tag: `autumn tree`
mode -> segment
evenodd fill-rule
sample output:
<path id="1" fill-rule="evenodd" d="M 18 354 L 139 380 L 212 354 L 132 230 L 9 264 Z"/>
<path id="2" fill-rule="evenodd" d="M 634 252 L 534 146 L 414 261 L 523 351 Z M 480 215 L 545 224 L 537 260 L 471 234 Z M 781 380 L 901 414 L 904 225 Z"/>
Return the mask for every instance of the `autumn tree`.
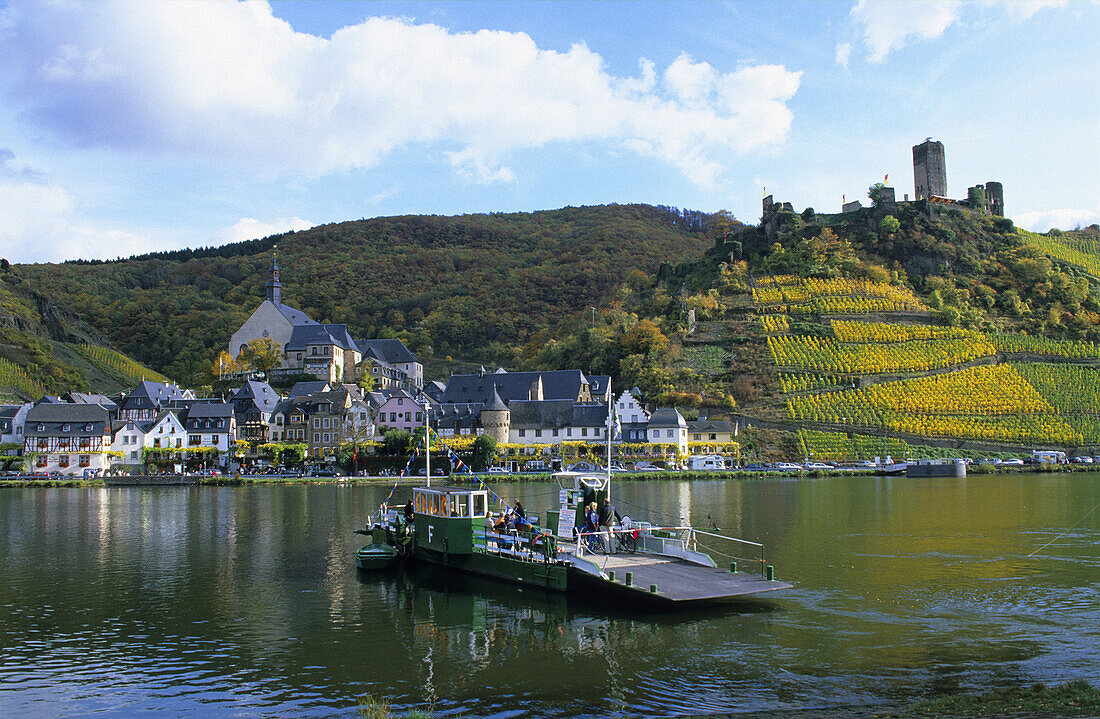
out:
<path id="1" fill-rule="evenodd" d="M 267 372 L 280 365 L 283 357 L 283 353 L 280 347 L 270 338 L 260 338 L 249 341 L 241 351 L 237 360 L 241 367 L 257 372 Z"/>

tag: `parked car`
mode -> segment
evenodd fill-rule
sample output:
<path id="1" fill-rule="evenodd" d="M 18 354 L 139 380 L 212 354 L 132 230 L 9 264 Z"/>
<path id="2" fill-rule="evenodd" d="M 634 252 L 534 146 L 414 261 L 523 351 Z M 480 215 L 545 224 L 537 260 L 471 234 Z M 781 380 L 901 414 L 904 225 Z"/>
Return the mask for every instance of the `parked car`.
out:
<path id="1" fill-rule="evenodd" d="M 1002 465 L 1018 466 L 1022 466 L 1024 464 L 1024 460 L 1017 458 L 1013 458 L 1011 459 L 1006 459 L 1001 462 Z"/>
<path id="2" fill-rule="evenodd" d="M 488 468 L 487 471 L 488 473 L 499 474 L 510 474 L 510 472 L 507 468 L 503 467 L 494 466 Z"/>
<path id="3" fill-rule="evenodd" d="M 642 472 L 651 472 L 664 471 L 662 467 L 653 464 L 648 462 L 638 462 L 635 466 L 635 471 Z"/>
<path id="4" fill-rule="evenodd" d="M 819 462 L 809 462 L 802 467 L 809 470 L 821 469 L 819 470 L 830 470 L 835 468 L 831 465 Z"/>
<path id="5" fill-rule="evenodd" d="M 316 477 L 334 477 L 338 476 L 337 472 L 333 469 L 328 467 L 324 467 L 320 468 L 317 468 L 311 471 L 310 475 Z"/>
<path id="6" fill-rule="evenodd" d="M 781 462 L 776 464 L 775 469 L 782 471 L 799 471 L 803 469 L 801 465 L 785 462 Z"/>
<path id="7" fill-rule="evenodd" d="M 1075 463 L 1088 464 L 1094 463 L 1091 456 L 1074 456 L 1071 461 Z"/>

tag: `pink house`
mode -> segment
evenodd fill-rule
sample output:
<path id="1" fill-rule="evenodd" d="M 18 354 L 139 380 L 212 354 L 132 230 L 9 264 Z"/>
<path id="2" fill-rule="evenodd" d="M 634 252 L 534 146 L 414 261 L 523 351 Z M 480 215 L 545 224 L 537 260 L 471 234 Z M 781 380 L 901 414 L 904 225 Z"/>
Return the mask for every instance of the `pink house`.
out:
<path id="1" fill-rule="evenodd" d="M 402 389 L 392 389 L 369 393 L 371 404 L 378 408 L 375 423 L 378 428 L 403 429 L 413 431 L 419 427 L 423 427 L 425 423 L 425 401 L 419 401 L 408 392 Z"/>

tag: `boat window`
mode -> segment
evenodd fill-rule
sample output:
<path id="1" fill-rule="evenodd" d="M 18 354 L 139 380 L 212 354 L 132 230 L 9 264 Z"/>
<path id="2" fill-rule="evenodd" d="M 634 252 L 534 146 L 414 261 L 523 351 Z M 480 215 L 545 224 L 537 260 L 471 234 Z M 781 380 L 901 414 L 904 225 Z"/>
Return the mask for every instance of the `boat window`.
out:
<path id="1" fill-rule="evenodd" d="M 478 494 L 471 497 L 473 509 L 472 515 L 476 517 L 483 517 L 486 513 L 486 499 L 485 495 Z"/>
<path id="2" fill-rule="evenodd" d="M 448 502 L 448 498 L 446 496 L 442 496 L 438 499 L 440 500 L 438 516 L 449 516 Z"/>
<path id="3" fill-rule="evenodd" d="M 454 497 L 454 516 L 463 517 L 470 517 L 469 508 L 469 499 L 468 495 L 459 495 Z"/>

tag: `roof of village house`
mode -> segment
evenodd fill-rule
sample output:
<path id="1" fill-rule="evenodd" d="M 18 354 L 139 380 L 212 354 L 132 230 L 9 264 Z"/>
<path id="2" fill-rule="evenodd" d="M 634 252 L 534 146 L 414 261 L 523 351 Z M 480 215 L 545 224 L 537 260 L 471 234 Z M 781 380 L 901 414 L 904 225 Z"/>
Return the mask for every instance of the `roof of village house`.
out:
<path id="1" fill-rule="evenodd" d="M 683 416 L 674 408 L 661 408 L 653 412 L 647 426 L 655 428 L 675 427 L 686 428 L 687 423 Z"/>
<path id="2" fill-rule="evenodd" d="M 352 340 L 345 324 L 312 324 L 297 325 L 293 328 L 285 351 L 303 351 L 310 345 L 330 344 L 338 346 L 345 350 L 360 351 L 356 343 Z"/>
<path id="3" fill-rule="evenodd" d="M 248 380 L 232 394 L 231 400 L 238 411 L 245 411 L 251 405 L 266 413 L 273 411 L 281 396 L 266 382 Z"/>
<path id="4" fill-rule="evenodd" d="M 730 421 L 718 420 L 697 420 L 693 421 L 688 421 L 687 425 L 690 431 L 694 432 L 723 433 L 732 433 L 733 429 Z"/>
<path id="5" fill-rule="evenodd" d="M 110 411 L 117 411 L 118 405 L 115 401 L 103 394 L 99 394 L 76 392 L 70 391 L 66 396 L 69 402 L 80 404 L 98 404 L 104 407 Z"/>
<path id="6" fill-rule="evenodd" d="M 417 358 L 404 344 L 400 339 L 375 339 L 369 340 L 363 339 L 356 342 L 364 357 L 370 357 L 389 364 L 395 364 L 417 362 Z"/>
<path id="7" fill-rule="evenodd" d="M 13 419 L 22 407 L 22 405 L 0 405 L 0 419 Z"/>
<path id="8" fill-rule="evenodd" d="M 556 371 L 512 372 L 483 374 L 452 375 L 448 382 L 442 399 L 444 403 L 483 402 L 488 401 L 495 385 L 502 399 L 509 404 L 514 400 L 528 400 L 532 385 L 541 378 L 544 400 L 569 400 L 576 401 L 580 398 L 583 386 L 589 381 L 581 370 L 560 370 Z"/>
<path id="9" fill-rule="evenodd" d="M 224 418 L 228 418 L 234 416 L 234 408 L 231 403 L 217 402 L 196 402 L 191 405 L 187 415 L 189 419 Z"/>
<path id="10" fill-rule="evenodd" d="M 48 403 L 35 406 L 28 411 L 25 432 L 26 436 L 77 436 L 91 433 L 103 434 L 108 430 L 109 413 L 105 408 L 97 404 L 61 404 Z M 92 424 L 92 430 L 84 430 L 87 424 Z M 36 429 L 38 424 L 45 425 L 43 430 Z"/>
<path id="11" fill-rule="evenodd" d="M 288 397 L 293 398 L 303 397 L 328 390 L 329 386 L 328 381 L 318 380 L 313 381 L 300 381 L 295 383 L 289 392 Z"/>
<path id="12" fill-rule="evenodd" d="M 604 426 L 607 420 L 607 406 L 602 403 L 580 403 L 570 400 L 515 400 L 509 404 L 510 413 L 510 428 L 515 429 L 525 429 Z"/>
<path id="13" fill-rule="evenodd" d="M 127 410 L 154 409 L 174 400 L 180 400 L 193 399 L 193 395 L 188 390 L 183 390 L 176 385 L 145 380 L 137 385 L 133 391 L 128 394 L 122 402 L 120 409 Z"/>
<path id="14" fill-rule="evenodd" d="M 592 395 L 602 395 L 606 393 L 608 388 L 610 385 L 611 377 L 607 375 L 586 375 L 590 386 L 590 391 Z"/>

